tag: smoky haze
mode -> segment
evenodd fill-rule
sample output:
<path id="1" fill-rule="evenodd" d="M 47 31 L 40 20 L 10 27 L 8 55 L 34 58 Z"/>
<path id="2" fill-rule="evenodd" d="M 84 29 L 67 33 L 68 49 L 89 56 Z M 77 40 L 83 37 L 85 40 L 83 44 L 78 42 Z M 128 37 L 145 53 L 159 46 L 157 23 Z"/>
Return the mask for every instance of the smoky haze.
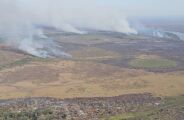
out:
<path id="1" fill-rule="evenodd" d="M 120 9 L 116 8 L 112 6 L 101 4 L 96 0 L 91 1 L 83 0 L 75 0 L 77 1 L 69 0 L 0 0 L 0 36 L 2 40 L 6 42 L 6 44 L 30 54 L 40 57 L 65 56 L 71 56 L 62 51 L 61 45 L 60 47 L 55 43 L 43 33 L 42 28 L 37 27 L 41 25 L 54 27 L 65 32 L 70 32 L 74 33 L 83 34 L 87 33 L 86 29 L 96 30 L 109 31 L 119 32 L 127 34 L 132 34 L 130 33 L 136 34 L 137 32 L 135 29 L 131 28 L 125 16 Z"/>

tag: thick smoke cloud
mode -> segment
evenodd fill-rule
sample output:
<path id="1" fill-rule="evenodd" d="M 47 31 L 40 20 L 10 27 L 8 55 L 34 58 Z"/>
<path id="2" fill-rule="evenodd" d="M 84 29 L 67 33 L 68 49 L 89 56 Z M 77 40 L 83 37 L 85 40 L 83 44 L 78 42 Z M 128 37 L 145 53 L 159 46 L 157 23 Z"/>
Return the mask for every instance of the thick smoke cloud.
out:
<path id="1" fill-rule="evenodd" d="M 100 3 L 99 0 L 90 0 L 92 1 L 84 0 L 24 0 L 0 0 L 0 35 L 1 39 L 5 40 L 7 44 L 11 45 L 11 46 L 35 56 L 43 57 L 62 56 L 69 56 L 69 55 L 61 51 L 61 47 L 59 46 L 46 36 L 44 34 L 39 26 L 49 26 L 54 27 L 65 32 L 69 32 L 81 34 L 87 33 L 86 29 L 87 30 L 91 30 L 112 31 L 119 32 L 128 34 L 132 33 L 135 34 L 138 32 L 132 28 L 131 28 L 126 18 L 120 9 Z"/>

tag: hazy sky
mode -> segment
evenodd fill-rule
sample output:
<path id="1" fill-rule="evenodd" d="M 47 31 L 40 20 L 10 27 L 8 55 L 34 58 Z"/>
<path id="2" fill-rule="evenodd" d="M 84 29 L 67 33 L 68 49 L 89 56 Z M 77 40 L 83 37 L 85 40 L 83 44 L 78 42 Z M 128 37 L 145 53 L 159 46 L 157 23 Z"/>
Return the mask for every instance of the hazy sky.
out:
<path id="1" fill-rule="evenodd" d="M 115 9 L 115 8 L 119 10 L 128 16 L 169 16 L 184 16 L 184 0 L 61 0 L 59 4 L 63 7 L 65 6 L 69 6 L 70 4 L 71 9 L 73 6 L 77 6 L 88 9 L 89 7 L 94 5 L 95 4 L 99 4 L 102 6 L 110 6 L 108 7 L 116 6 L 112 8 Z M 27 2 L 28 2 L 31 7 L 31 5 L 34 6 L 35 4 L 35 0 L 16 0 L 18 1 L 22 1 L 22 3 Z M 57 3 L 58 6 L 58 0 L 53 0 L 48 3 L 49 0 L 45 0 L 45 4 L 51 5 L 52 4 Z M 38 4 L 40 0 L 36 0 L 36 1 Z M 42 2 L 41 4 L 43 4 Z"/>
<path id="2" fill-rule="evenodd" d="M 128 16 L 132 15 L 130 16 L 184 16 L 184 0 L 98 0 L 103 4 L 115 5 L 116 6 L 119 8 L 123 8 L 122 9 Z"/>

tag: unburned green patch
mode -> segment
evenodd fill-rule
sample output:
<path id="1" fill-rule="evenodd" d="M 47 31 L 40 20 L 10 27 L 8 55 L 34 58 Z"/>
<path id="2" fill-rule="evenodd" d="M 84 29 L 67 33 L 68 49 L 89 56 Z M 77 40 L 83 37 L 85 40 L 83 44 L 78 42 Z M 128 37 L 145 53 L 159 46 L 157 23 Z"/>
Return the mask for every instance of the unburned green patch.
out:
<path id="1" fill-rule="evenodd" d="M 102 60 L 117 59 L 121 57 L 121 55 L 115 52 L 108 51 L 104 49 L 93 47 L 83 47 L 85 48 L 81 48 L 81 49 L 76 51 L 76 50 L 71 52 L 70 54 L 72 55 L 74 59 L 79 60 L 90 60 L 94 61 L 98 60 L 96 61 Z"/>
<path id="2" fill-rule="evenodd" d="M 144 68 L 148 69 L 155 68 L 172 68 L 177 66 L 177 63 L 174 61 L 162 58 L 138 58 L 131 60 L 129 63 L 129 65 L 135 68 Z"/>
<path id="3" fill-rule="evenodd" d="M 128 113 L 128 114 L 121 115 L 115 116 L 109 118 L 101 119 L 104 120 L 128 120 L 135 117 L 133 114 Z"/>

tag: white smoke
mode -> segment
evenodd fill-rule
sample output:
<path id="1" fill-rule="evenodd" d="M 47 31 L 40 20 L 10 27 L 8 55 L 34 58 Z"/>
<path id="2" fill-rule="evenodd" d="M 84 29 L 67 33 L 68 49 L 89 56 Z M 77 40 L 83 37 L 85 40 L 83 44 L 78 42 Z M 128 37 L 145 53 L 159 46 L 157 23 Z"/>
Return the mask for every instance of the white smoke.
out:
<path id="1" fill-rule="evenodd" d="M 136 21 L 133 25 L 136 30 L 137 30 L 137 34 L 147 36 L 155 37 L 159 38 L 174 39 L 178 39 L 184 41 L 184 33 L 172 31 L 165 30 L 157 28 L 158 29 L 154 28 L 146 27 L 146 26 L 140 23 L 139 23 Z"/>
<path id="2" fill-rule="evenodd" d="M 184 33 L 177 32 L 171 31 L 167 31 L 159 29 L 145 28 L 147 29 L 136 29 L 138 30 L 138 34 L 143 35 L 156 37 L 161 38 L 172 39 L 176 39 L 174 40 L 178 39 L 184 41 Z"/>
<path id="3" fill-rule="evenodd" d="M 48 26 L 54 27 L 65 32 L 69 32 L 81 34 L 87 33 L 86 29 L 98 30 L 105 31 L 111 31 L 124 33 L 128 34 L 132 33 L 136 34 L 137 32 L 135 29 L 131 28 L 129 24 L 121 10 L 116 8 L 112 6 L 106 6 L 104 3 L 103 5 L 98 2 L 98 0 L 89 1 L 85 0 L 75 0 L 77 1 L 71 0 L 0 0 L 0 37 L 6 40 L 6 43 L 18 49 L 33 55 L 41 57 L 63 56 L 70 56 L 62 51 L 61 52 L 61 47 L 56 44 L 42 32 L 42 28 L 38 27 L 39 25 Z"/>
<path id="4" fill-rule="evenodd" d="M 184 33 L 176 32 L 171 31 L 167 31 L 167 32 L 177 36 L 180 40 L 184 41 Z"/>

